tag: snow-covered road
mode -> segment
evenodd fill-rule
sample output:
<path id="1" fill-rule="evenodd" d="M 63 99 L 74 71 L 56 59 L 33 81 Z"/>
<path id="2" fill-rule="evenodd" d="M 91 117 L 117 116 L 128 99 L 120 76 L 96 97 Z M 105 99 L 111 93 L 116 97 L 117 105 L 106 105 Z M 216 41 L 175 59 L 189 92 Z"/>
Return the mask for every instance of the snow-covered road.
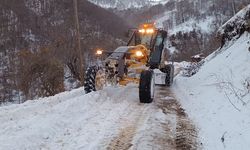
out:
<path id="1" fill-rule="evenodd" d="M 157 92 L 155 100 L 152 104 L 140 104 L 138 98 L 138 89 L 136 85 L 130 85 L 126 87 L 111 87 L 107 88 L 102 91 L 95 92 L 85 95 L 83 89 L 79 89 L 36 101 L 29 101 L 20 105 L 14 105 L 0 108 L 0 150 L 25 150 L 42 149 L 46 150 L 63 149 L 68 150 L 81 149 L 144 149 L 162 149 L 166 150 L 179 149 L 197 146 L 195 137 L 196 133 L 194 126 L 175 99 L 170 89 L 163 87 L 157 87 Z"/>

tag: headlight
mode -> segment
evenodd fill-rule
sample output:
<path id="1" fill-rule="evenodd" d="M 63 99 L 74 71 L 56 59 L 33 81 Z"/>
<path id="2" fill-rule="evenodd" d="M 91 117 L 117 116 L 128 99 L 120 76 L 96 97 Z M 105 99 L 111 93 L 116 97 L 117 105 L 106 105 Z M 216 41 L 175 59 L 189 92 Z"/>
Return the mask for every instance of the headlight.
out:
<path id="1" fill-rule="evenodd" d="M 140 28 L 139 33 L 145 33 L 145 29 L 141 29 Z"/>
<path id="2" fill-rule="evenodd" d="M 143 57 L 143 55 L 142 51 L 138 51 L 140 50 L 136 51 L 136 56 L 139 57 Z"/>
<path id="3" fill-rule="evenodd" d="M 98 55 L 102 55 L 103 53 L 103 51 L 101 50 L 97 50 L 96 53 Z"/>
<path id="4" fill-rule="evenodd" d="M 146 29 L 139 29 L 139 33 L 146 34 L 144 33 L 149 34 L 153 34 L 154 33 L 154 29 L 153 28 L 150 28 Z"/>
<path id="5" fill-rule="evenodd" d="M 154 33 L 154 29 L 147 29 L 146 32 L 148 34 L 153 34 Z"/>

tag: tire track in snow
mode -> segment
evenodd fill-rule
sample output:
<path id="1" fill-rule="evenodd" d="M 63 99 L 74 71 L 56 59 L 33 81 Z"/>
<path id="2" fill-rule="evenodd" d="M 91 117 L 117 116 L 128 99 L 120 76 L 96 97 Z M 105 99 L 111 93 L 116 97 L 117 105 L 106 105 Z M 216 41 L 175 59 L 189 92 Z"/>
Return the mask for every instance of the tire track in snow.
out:
<path id="1" fill-rule="evenodd" d="M 107 149 L 108 150 L 119 150 L 117 149 L 124 150 L 128 149 L 134 144 L 131 144 L 132 140 L 136 130 L 134 126 L 133 125 L 122 129 L 121 130 L 119 134 L 116 138 L 112 140 Z"/>
<path id="2" fill-rule="evenodd" d="M 133 106 L 131 106 L 129 110 L 130 112 L 124 121 L 123 119 L 121 125 L 122 126 L 119 130 L 119 131 L 118 135 L 113 138 L 109 144 L 107 148 L 107 150 L 125 150 L 130 149 L 133 145 L 133 139 L 137 132 L 138 127 L 142 125 L 147 116 L 147 107 L 146 107 L 141 104 L 136 104 Z"/>
<path id="3" fill-rule="evenodd" d="M 110 142 L 106 150 L 125 150 L 129 149 L 138 150 L 152 149 L 163 150 L 171 150 L 175 149 L 180 150 L 189 150 L 198 149 L 197 138 L 197 133 L 195 127 L 192 122 L 188 117 L 176 99 L 170 88 L 162 87 L 157 87 L 155 99 L 153 103 L 149 104 L 134 104 L 127 110 L 132 112 L 125 115 L 125 119 L 120 118 L 125 122 L 122 123 L 118 133 Z"/>
<path id="4" fill-rule="evenodd" d="M 167 99 L 167 101 L 160 101 L 158 102 L 158 106 L 162 109 L 163 113 L 168 114 L 175 114 L 176 116 L 176 122 L 175 141 L 175 146 L 177 150 L 193 150 L 200 149 L 197 139 L 197 131 L 194 124 L 193 123 L 188 117 L 188 116 L 185 112 L 185 111 L 181 106 L 176 99 L 174 95 L 171 91 L 171 89 L 162 87 L 159 90 L 160 95 L 165 95 Z"/>

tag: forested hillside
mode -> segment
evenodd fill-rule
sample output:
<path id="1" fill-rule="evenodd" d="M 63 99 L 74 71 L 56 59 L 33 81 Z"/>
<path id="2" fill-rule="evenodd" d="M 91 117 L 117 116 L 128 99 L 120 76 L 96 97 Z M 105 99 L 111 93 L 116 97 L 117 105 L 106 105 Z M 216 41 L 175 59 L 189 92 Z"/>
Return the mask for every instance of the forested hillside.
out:
<path id="1" fill-rule="evenodd" d="M 64 81 L 68 77 L 73 84 L 80 79 L 79 74 L 79 66 L 78 53 L 76 53 L 76 26 L 74 16 L 73 2 L 69 0 L 1 0 L 0 3 L 0 76 L 0 103 L 8 101 L 17 101 L 21 102 L 25 99 L 31 99 L 38 97 L 53 95 L 65 90 Z M 110 12 L 84 0 L 78 1 L 78 12 L 80 25 L 81 45 L 81 49 L 84 59 L 85 68 L 87 66 L 86 62 L 90 62 L 96 48 L 113 49 L 122 43 L 128 27 L 124 21 L 117 16 Z"/>
<path id="2" fill-rule="evenodd" d="M 77 53 L 77 38 L 76 21 L 74 17 L 73 0 L 0 0 L 0 91 L 0 103 L 9 101 L 22 102 L 23 100 L 52 95 L 68 89 L 80 86 L 80 81 L 83 77 L 80 74 L 79 70 L 83 70 L 90 64 L 95 62 L 94 52 L 98 48 L 102 48 L 111 51 L 115 49 L 119 45 L 124 45 L 127 40 L 125 36 L 129 27 L 136 27 L 140 23 L 149 21 L 156 23 L 158 27 L 163 28 L 168 31 L 168 41 L 165 45 L 172 54 L 171 58 L 175 61 L 190 61 L 191 56 L 202 53 L 206 56 L 221 46 L 224 43 L 225 35 L 216 33 L 219 27 L 250 2 L 247 0 L 160 0 L 128 1 L 114 0 L 110 1 L 104 0 L 90 0 L 92 3 L 86 0 L 78 0 L 78 15 L 80 26 L 80 43 L 84 67 L 80 69 L 79 51 Z"/>
<path id="3" fill-rule="evenodd" d="M 169 41 L 168 46 L 171 52 L 175 51 L 174 52 L 174 57 L 175 61 L 182 61 L 184 60 L 189 61 L 192 56 L 197 54 L 202 53 L 206 56 L 221 46 L 221 35 L 217 34 L 218 28 L 226 22 L 230 18 L 243 8 L 249 4 L 249 0 L 157 0 L 157 3 L 152 4 L 153 1 L 149 0 L 143 0 L 144 6 L 134 8 L 133 5 L 129 7 L 132 2 L 124 1 L 120 2 L 119 0 L 116 0 L 116 4 L 122 7 L 124 9 L 117 9 L 110 7 L 115 13 L 126 19 L 127 22 L 133 25 L 136 25 L 142 22 L 148 22 L 146 21 L 156 22 L 159 27 L 163 28 L 169 32 Z M 105 3 L 105 6 L 113 6 L 109 1 L 105 0 L 101 0 L 97 4 L 101 4 Z M 127 3 L 126 7 L 122 6 L 123 5 L 119 3 Z"/>

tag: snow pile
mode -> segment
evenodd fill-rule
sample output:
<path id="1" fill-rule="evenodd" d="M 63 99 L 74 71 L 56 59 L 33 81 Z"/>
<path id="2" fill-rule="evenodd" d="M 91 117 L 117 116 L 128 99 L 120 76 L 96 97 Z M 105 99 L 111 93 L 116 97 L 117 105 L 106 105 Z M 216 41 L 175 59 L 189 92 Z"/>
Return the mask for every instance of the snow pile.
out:
<path id="1" fill-rule="evenodd" d="M 128 94 L 133 90 L 138 92 L 137 87 L 132 85 L 125 88 L 116 88 L 115 93 L 113 88 L 109 88 L 101 92 L 96 92 L 85 95 L 83 88 L 59 94 L 55 96 L 33 101 L 27 101 L 26 103 L 18 105 L 13 105 L 6 107 L 0 107 L 0 149 L 6 150 L 29 149 L 100 149 L 107 145 L 110 139 L 106 139 L 115 136 L 120 123 L 119 120 L 124 117 L 123 115 L 136 109 L 138 101 L 137 93 Z"/>
<path id="2" fill-rule="evenodd" d="M 174 90 L 177 95 L 181 100 L 181 102 L 188 113 L 195 121 L 200 129 L 200 137 L 204 147 L 204 149 L 213 150 L 229 149 L 233 150 L 238 149 L 245 150 L 249 149 L 250 145 L 249 141 L 250 135 L 249 124 L 250 126 L 250 72 L 249 68 L 250 64 L 250 53 L 248 49 L 250 46 L 250 34 L 246 32 L 231 45 L 222 49 L 227 49 L 217 54 L 217 56 L 210 59 L 204 65 L 197 74 L 189 78 L 178 76 L 175 81 Z"/>
<path id="3" fill-rule="evenodd" d="M 184 68 L 183 69 L 181 73 L 182 75 L 186 77 L 190 77 L 194 75 L 198 72 L 202 65 L 203 65 L 204 61 L 199 61 L 201 62 L 192 62 L 187 66 Z"/>

